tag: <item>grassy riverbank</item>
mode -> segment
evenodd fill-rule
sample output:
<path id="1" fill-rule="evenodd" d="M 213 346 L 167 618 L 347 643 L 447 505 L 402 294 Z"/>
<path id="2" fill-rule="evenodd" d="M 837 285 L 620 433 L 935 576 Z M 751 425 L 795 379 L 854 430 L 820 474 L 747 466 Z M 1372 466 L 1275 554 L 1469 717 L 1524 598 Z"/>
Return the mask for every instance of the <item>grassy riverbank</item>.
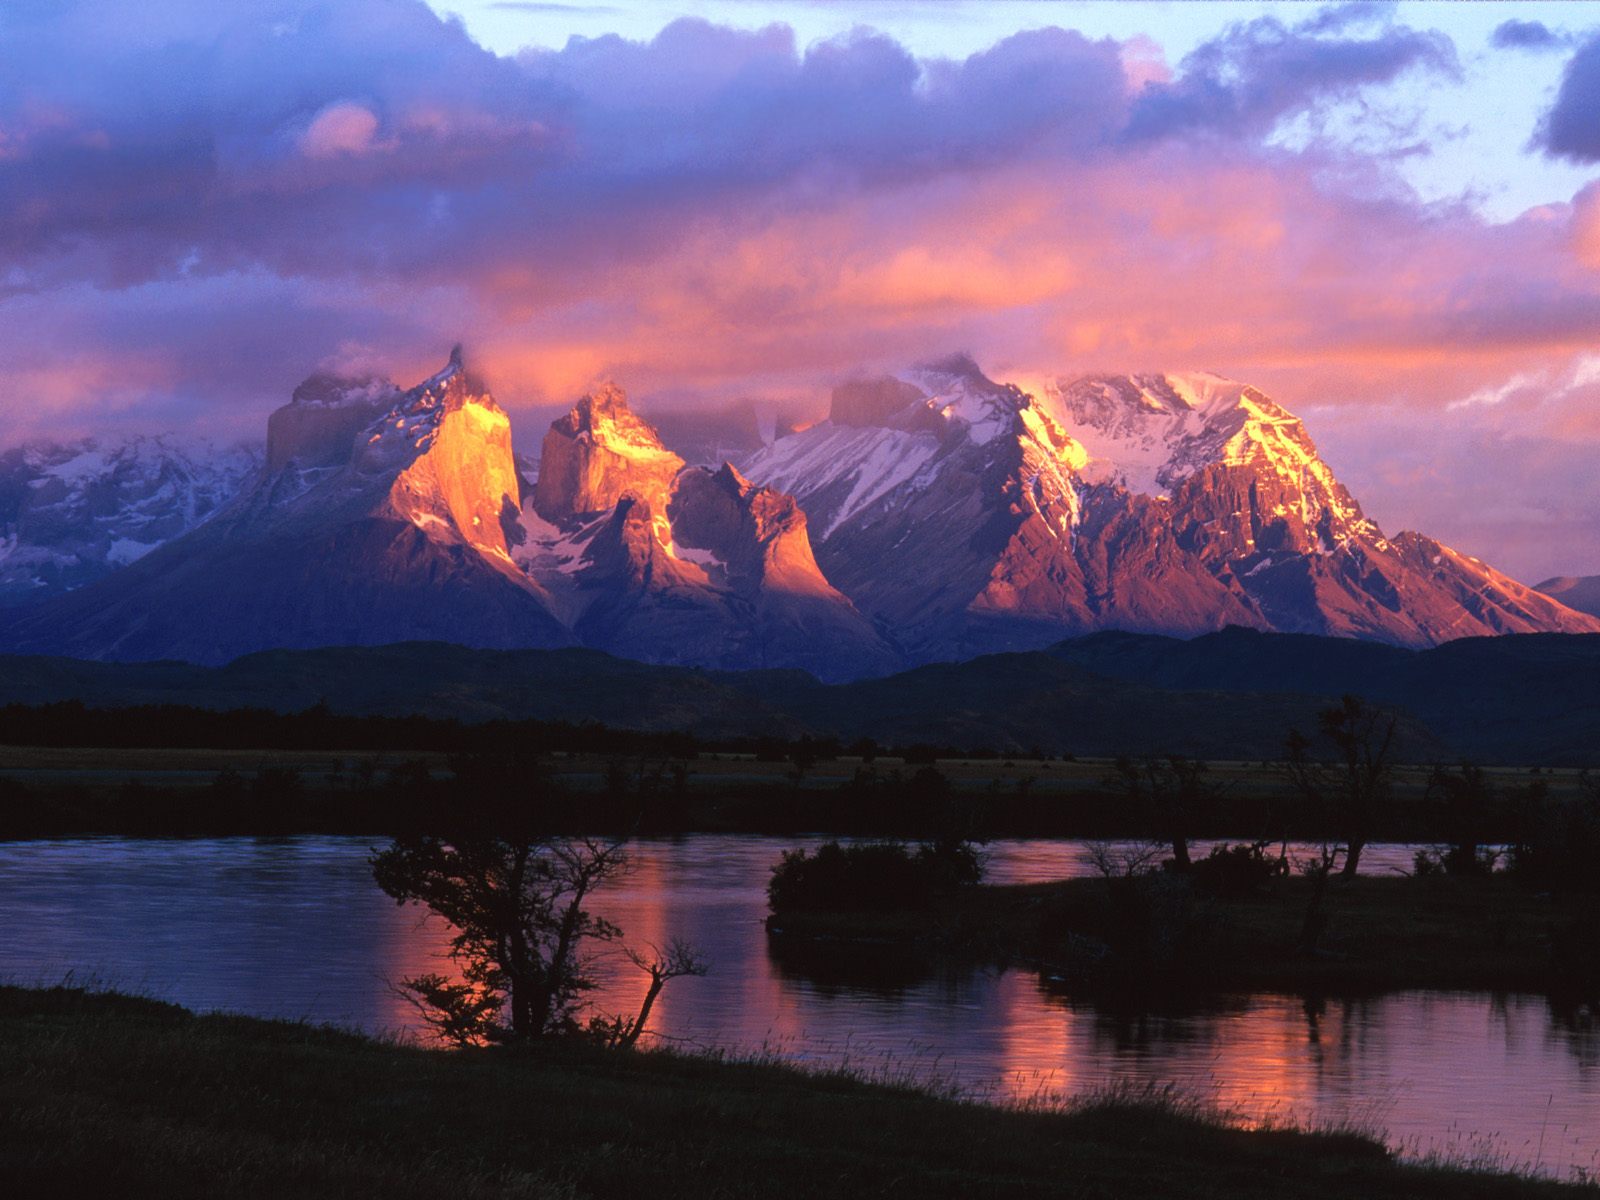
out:
<path id="1" fill-rule="evenodd" d="M 12 1197 L 101 1195 L 355 1197 L 763 1197 L 1155 1195 L 1166 1197 L 1553 1197 L 1594 1193 L 1543 1182 L 1395 1163 L 1375 1142 L 1351 1133 L 1244 1132 L 1176 1107 L 1108 1100 L 1062 1113 L 1003 1111 L 841 1077 L 666 1054 L 614 1052 L 563 1044 L 528 1053 L 453 1053 L 396 1046 L 300 1025 L 227 1017 L 197 1017 L 172 1006 L 127 997 L 0 988 L 0 1175 Z"/>
<path id="2" fill-rule="evenodd" d="M 1299 951 L 1303 916 L 1312 884 L 1302 876 L 1277 880 L 1245 899 L 1210 899 L 1184 894 L 1169 876 L 1149 879 L 1148 928 L 1133 968 L 1146 968 L 1163 987 L 1177 981 L 1219 989 L 1348 992 L 1426 988 L 1479 988 L 1544 992 L 1594 985 L 1600 932 L 1600 898 L 1537 894 L 1502 875 L 1488 878 L 1424 877 L 1361 877 L 1330 882 L 1325 903 L 1328 925 L 1313 956 Z M 914 947 L 1035 963 L 1068 978 L 1085 973 L 1084 957 L 1114 952 L 1128 935 L 1106 879 L 1093 878 L 1023 886 L 982 886 L 965 889 L 923 909 L 873 913 L 785 913 L 771 923 L 782 936 L 826 946 L 852 943 Z"/>
<path id="3" fill-rule="evenodd" d="M 916 838 L 938 832 L 936 815 L 954 805 L 972 827 L 992 836 L 1143 837 L 1153 833 L 1148 815 L 1130 809 L 1113 778 L 1117 768 L 1111 759 L 937 758 L 876 757 L 869 763 L 851 754 L 798 762 L 748 753 L 643 754 L 580 752 L 464 757 L 437 750 L 28 746 L 0 745 L 0 839 L 40 838 L 94 834 L 142 836 L 388 835 L 469 813 L 487 816 L 538 794 L 553 821 L 564 826 L 664 834 L 692 832 L 815 833 Z M 1319 823 L 1289 794 L 1279 763 L 1225 761 L 1208 763 L 1207 778 L 1221 793 L 1192 833 L 1198 838 L 1269 829 L 1297 839 L 1319 836 Z M 1434 842 L 1448 836 L 1449 815 L 1428 798 L 1429 767 L 1397 768 L 1392 801 L 1374 816 L 1375 840 Z M 1483 815 L 1483 840 L 1508 841 L 1516 828 L 1517 802 L 1536 783 L 1553 803 L 1584 795 L 1578 771 L 1489 769 L 1497 800 Z"/>

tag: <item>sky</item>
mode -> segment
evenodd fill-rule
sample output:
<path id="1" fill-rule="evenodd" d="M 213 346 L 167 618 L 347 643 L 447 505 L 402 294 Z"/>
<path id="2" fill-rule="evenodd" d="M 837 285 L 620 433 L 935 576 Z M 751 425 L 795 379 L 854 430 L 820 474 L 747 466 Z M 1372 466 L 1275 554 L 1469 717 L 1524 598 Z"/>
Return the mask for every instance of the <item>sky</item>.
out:
<path id="1" fill-rule="evenodd" d="M 313 369 L 376 370 L 406 382 L 429 373 L 460 340 L 532 447 L 550 408 L 611 377 L 646 408 L 755 399 L 815 412 L 836 379 L 967 350 L 994 376 L 1028 385 L 1098 371 L 1215 370 L 1255 384 L 1304 418 L 1328 461 L 1385 530 L 1420 529 L 1529 580 L 1600 569 L 1600 5 L 770 2 L 658 4 L 444 0 L 8 0 L 0 9 L 0 368 L 8 385 L 0 442 L 141 429 L 259 438 L 267 414 Z"/>

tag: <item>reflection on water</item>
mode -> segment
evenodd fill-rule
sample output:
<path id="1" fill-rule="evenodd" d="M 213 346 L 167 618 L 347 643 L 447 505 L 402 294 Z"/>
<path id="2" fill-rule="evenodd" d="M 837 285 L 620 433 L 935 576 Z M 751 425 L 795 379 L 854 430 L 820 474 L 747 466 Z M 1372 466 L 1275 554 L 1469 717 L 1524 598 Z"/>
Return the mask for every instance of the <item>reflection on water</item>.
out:
<path id="1" fill-rule="evenodd" d="M 709 977 L 675 980 L 661 996 L 651 1025 L 674 1045 L 774 1050 L 805 1064 L 839 1064 L 957 1083 L 1002 1099 L 1067 1095 L 1119 1083 L 1172 1083 L 1254 1116 L 1383 1127 L 1395 1143 L 1418 1152 L 1488 1153 L 1557 1172 L 1600 1167 L 1600 1016 L 1586 1011 L 1558 1013 L 1539 997 L 1416 993 L 1316 1003 L 1281 995 L 1234 997 L 1171 1013 L 1117 1012 L 1051 995 L 1026 971 L 940 967 L 892 953 L 819 966 L 770 947 L 762 926 L 767 874 L 787 839 L 702 835 L 636 846 L 634 872 L 596 905 L 638 944 L 686 936 L 713 962 Z M 369 880 L 365 844 L 358 839 L 298 838 L 275 840 L 140 841 L 105 839 L 0 845 L 0 978 L 55 983 L 68 973 L 188 1005 L 348 1024 L 375 1031 L 416 1028 L 414 1013 L 388 986 L 398 978 L 438 968 L 446 931 L 387 899 Z M 1082 874 L 1081 846 L 1061 841 L 1001 841 L 990 846 L 990 878 L 1004 883 Z M 632 1011 L 646 982 L 618 953 L 600 961 L 601 1009 Z M 1377 873 L 1410 865 L 1406 847 L 1373 847 L 1362 865 Z"/>

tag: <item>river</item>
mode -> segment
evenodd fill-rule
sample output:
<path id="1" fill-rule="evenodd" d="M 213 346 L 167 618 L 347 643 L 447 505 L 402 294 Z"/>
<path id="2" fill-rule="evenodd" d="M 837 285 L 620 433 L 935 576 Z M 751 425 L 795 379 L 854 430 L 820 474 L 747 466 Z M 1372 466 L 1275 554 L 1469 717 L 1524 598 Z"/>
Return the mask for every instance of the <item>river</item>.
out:
<path id="1" fill-rule="evenodd" d="M 1255 1119 L 1350 1124 L 1383 1132 L 1399 1150 L 1568 1174 L 1600 1169 L 1600 1013 L 1556 1011 L 1539 996 L 1414 992 L 1316 1003 L 1277 993 L 1224 997 L 1198 1008 L 1162 1013 L 1111 1012 L 1057 995 L 1024 970 L 932 970 L 886 958 L 871 969 L 824 973 L 771 952 L 763 926 L 766 879 L 781 850 L 807 841 L 737 835 L 696 835 L 637 844 L 632 872 L 595 906 L 638 944 L 685 936 L 711 961 L 708 977 L 673 981 L 657 1006 L 652 1029 L 672 1046 L 777 1054 L 797 1062 L 952 1085 L 994 1099 L 1048 1099 L 1118 1086 L 1170 1085 Z M 439 966 L 445 929 L 390 901 L 371 882 L 362 838 L 302 837 L 279 839 L 139 840 L 102 838 L 0 844 L 0 979 L 49 985 L 67 978 L 167 998 L 190 1007 L 333 1023 L 375 1032 L 416 1031 L 415 1015 L 391 982 Z M 991 881 L 1019 883 L 1084 873 L 1082 844 L 1038 839 L 997 841 L 988 847 Z M 645 983 L 635 968 L 613 952 L 597 963 L 600 1010 L 632 1011 Z M 1381 872 L 1410 865 L 1406 846 L 1369 848 L 1363 870 Z"/>

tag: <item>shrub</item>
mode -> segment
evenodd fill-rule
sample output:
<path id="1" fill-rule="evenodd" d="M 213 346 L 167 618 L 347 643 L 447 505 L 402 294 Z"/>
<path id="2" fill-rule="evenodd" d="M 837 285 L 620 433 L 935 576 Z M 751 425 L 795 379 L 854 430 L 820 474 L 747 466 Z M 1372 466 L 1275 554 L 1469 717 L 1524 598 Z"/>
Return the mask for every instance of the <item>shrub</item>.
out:
<path id="1" fill-rule="evenodd" d="M 1286 865 L 1282 859 L 1266 854 L 1268 842 L 1259 841 L 1252 843 L 1214 846 L 1206 858 L 1193 862 L 1189 872 L 1196 891 L 1203 895 L 1218 898 L 1241 898 L 1260 893 L 1270 881 L 1286 874 Z"/>
<path id="2" fill-rule="evenodd" d="M 898 842 L 870 842 L 846 846 L 831 840 L 810 852 L 802 849 L 786 852 L 775 868 L 767 889 L 771 911 L 880 911 L 926 906 L 939 896 L 982 879 L 981 857 L 969 841 L 930 842 L 914 848 Z"/>
<path id="3" fill-rule="evenodd" d="M 1517 806 L 1517 834 L 1509 855 L 1509 871 L 1524 884 L 1542 891 L 1561 893 L 1600 891 L 1600 795 L 1593 792 L 1567 801 L 1553 801 L 1541 780 L 1529 786 Z"/>

